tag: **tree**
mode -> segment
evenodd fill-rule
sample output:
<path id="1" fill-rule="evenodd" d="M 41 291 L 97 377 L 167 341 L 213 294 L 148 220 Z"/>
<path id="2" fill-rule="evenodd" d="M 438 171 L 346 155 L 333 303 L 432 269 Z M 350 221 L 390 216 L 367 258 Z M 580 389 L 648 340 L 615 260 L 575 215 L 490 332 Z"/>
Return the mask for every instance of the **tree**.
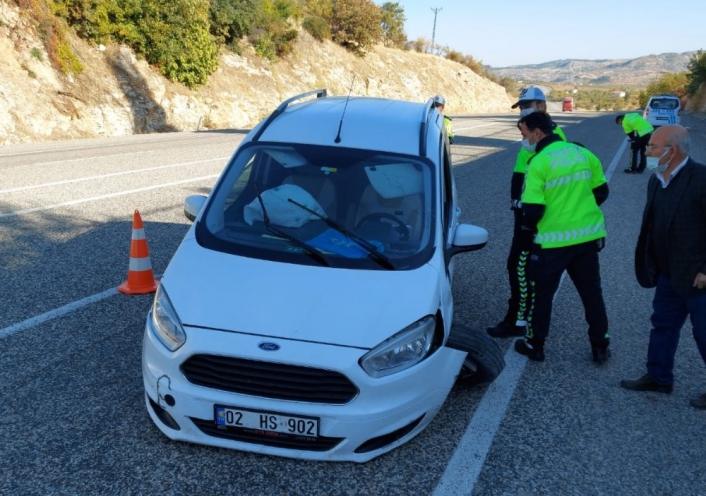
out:
<path id="1" fill-rule="evenodd" d="M 646 87 L 645 92 L 640 94 L 639 103 L 641 107 L 645 106 L 650 96 L 656 94 L 675 94 L 681 98 L 686 96 L 687 92 L 687 72 L 681 72 L 679 73 L 669 73 L 662 76 L 657 80 L 652 82 Z"/>
<path id="2" fill-rule="evenodd" d="M 699 50 L 693 54 L 687 67 L 688 71 L 687 76 L 687 93 L 691 96 L 695 95 L 702 83 L 706 82 L 706 52 Z"/>
<path id="3" fill-rule="evenodd" d="M 404 24 L 406 20 L 404 13 L 404 8 L 397 2 L 386 2 L 381 6 L 382 18 L 381 24 L 383 36 L 383 42 L 385 46 L 403 49 L 407 40 L 404 30 Z"/>
<path id="4" fill-rule="evenodd" d="M 382 34 L 382 13 L 380 8 L 370 0 L 334 0 L 331 24 L 331 31 L 333 40 L 348 49 L 361 56 L 365 54 L 365 50 L 373 46 L 381 40 Z"/>
<path id="5" fill-rule="evenodd" d="M 210 9 L 211 33 L 218 42 L 232 48 L 237 49 L 237 44 L 240 39 L 251 34 L 261 8 L 261 0 L 211 0 Z"/>

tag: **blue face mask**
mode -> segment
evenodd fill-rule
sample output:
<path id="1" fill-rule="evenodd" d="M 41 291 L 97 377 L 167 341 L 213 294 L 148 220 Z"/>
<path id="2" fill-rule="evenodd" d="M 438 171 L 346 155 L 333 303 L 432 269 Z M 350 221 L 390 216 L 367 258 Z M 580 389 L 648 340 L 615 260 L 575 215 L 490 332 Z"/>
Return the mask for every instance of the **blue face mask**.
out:
<path id="1" fill-rule="evenodd" d="M 521 142 L 522 147 L 527 151 L 531 153 L 534 153 L 536 148 L 536 143 L 532 144 L 529 143 L 529 139 L 523 139 Z"/>
<path id="2" fill-rule="evenodd" d="M 667 146 L 665 152 L 659 157 L 646 157 L 646 167 L 648 170 L 656 172 L 661 174 L 667 169 L 669 165 L 669 161 L 665 164 L 661 164 L 659 163 L 669 151 L 671 147 Z"/>
<path id="3" fill-rule="evenodd" d="M 533 107 L 532 107 L 529 108 L 521 109 L 520 113 L 520 117 L 524 117 L 532 113 L 537 109 Z"/>

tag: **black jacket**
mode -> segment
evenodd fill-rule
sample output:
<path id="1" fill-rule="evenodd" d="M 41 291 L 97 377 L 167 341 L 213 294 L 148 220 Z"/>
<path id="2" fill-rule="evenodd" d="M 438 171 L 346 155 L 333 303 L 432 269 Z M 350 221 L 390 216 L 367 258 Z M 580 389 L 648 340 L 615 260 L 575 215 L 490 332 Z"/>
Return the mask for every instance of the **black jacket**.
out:
<path id="1" fill-rule="evenodd" d="M 666 214 L 669 220 L 666 232 L 653 233 L 652 216 L 652 204 L 655 192 L 662 185 L 654 174 L 648 182 L 648 194 L 635 254 L 635 273 L 640 285 L 648 288 L 656 286 L 658 272 L 651 240 L 653 236 L 669 240 L 666 264 L 669 268 L 671 282 L 675 291 L 687 297 L 706 290 L 693 288 L 694 279 L 699 272 L 706 274 L 706 166 L 689 159 L 685 166 L 680 170 L 674 184 L 670 184 L 667 188 L 677 188 L 671 193 L 679 199 L 670 203 Z"/>

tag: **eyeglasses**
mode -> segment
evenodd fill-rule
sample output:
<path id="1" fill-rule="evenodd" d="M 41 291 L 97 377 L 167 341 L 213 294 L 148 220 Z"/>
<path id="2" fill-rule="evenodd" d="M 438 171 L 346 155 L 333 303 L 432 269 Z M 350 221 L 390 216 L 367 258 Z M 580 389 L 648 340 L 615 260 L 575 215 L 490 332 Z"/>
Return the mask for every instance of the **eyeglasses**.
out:
<path id="1" fill-rule="evenodd" d="M 646 147 L 646 152 L 650 152 L 655 149 L 658 148 L 662 147 L 663 148 L 671 148 L 671 146 L 669 145 L 660 145 L 648 144 Z"/>

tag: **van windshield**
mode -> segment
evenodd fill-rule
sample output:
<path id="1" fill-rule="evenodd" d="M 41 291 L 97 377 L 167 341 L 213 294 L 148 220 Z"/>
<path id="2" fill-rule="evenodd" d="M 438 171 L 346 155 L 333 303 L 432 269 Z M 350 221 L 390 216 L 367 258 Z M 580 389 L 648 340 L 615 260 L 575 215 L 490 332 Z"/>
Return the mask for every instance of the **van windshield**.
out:
<path id="1" fill-rule="evenodd" d="M 658 109 L 673 110 L 677 109 L 679 105 L 679 100 L 675 98 L 653 98 L 651 101 L 649 106 L 654 109 Z"/>
<path id="2" fill-rule="evenodd" d="M 382 269 L 367 249 L 353 239 L 358 236 L 391 261 L 397 270 L 417 267 L 428 260 L 433 250 L 434 216 L 434 170 L 431 162 L 415 157 L 364 150 L 294 144 L 290 145 L 257 142 L 243 146 L 228 165 L 207 203 L 205 212 L 196 228 L 197 242 L 208 248 L 249 257 L 305 264 L 313 263 L 304 249 L 291 241 L 293 237 L 320 252 L 332 267 Z M 265 225 L 266 221 L 287 236 L 277 236 Z M 330 218 L 345 229 L 335 229 L 321 217 Z M 347 237 L 345 230 L 355 235 Z"/>

